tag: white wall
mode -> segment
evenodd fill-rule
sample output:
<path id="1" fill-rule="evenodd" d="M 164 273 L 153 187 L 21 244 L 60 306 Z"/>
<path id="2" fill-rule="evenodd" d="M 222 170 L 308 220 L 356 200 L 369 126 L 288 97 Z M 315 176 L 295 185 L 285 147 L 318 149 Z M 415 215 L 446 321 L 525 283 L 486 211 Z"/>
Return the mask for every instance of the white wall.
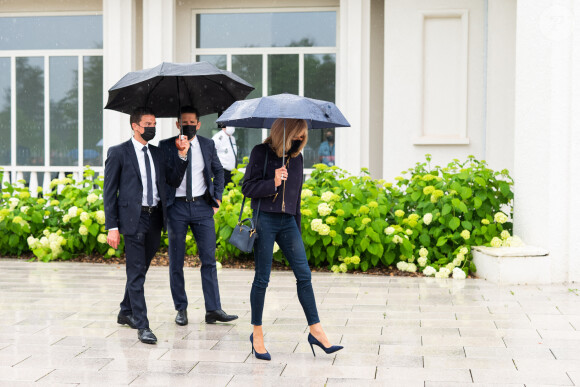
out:
<path id="1" fill-rule="evenodd" d="M 402 171 L 423 161 L 426 153 L 432 154 L 434 165 L 445 165 L 454 158 L 464 160 L 468 155 L 487 160 L 495 169 L 512 168 L 510 145 L 513 141 L 513 118 L 510 114 L 513 104 L 513 90 L 515 18 L 515 1 L 489 0 L 489 27 L 495 29 L 490 33 L 489 54 L 494 56 L 488 62 L 488 75 L 493 70 L 493 75 L 488 81 L 487 98 L 488 104 L 486 113 L 485 96 L 485 1 L 443 0 L 385 0 L 385 29 L 383 175 L 386 179 L 392 179 Z M 484 127 L 486 115 L 489 121 Z M 440 74 L 447 74 L 443 79 Z"/>
<path id="2" fill-rule="evenodd" d="M 577 108 L 580 104 L 580 0 L 549 2 L 541 0 L 518 1 L 517 7 L 515 117 L 515 207 L 514 232 L 526 242 L 546 248 L 550 251 L 552 282 L 580 281 L 580 237 L 580 203 L 577 198 L 580 187 L 577 170 L 580 163 L 580 113 Z"/>

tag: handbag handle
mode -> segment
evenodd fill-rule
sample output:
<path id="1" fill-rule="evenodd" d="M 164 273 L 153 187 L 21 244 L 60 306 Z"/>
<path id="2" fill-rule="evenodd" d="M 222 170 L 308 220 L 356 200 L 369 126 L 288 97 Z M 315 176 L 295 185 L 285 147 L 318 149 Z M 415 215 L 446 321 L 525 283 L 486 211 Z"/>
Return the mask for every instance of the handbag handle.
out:
<path id="1" fill-rule="evenodd" d="M 243 220 L 242 219 L 243 211 L 245 203 L 246 198 L 244 194 L 238 221 L 238 225 L 240 225 L 247 220 L 250 220 L 251 225 L 252 229 L 255 229 L 254 223 L 252 219 L 251 218 L 247 218 Z M 268 151 L 266 151 L 266 153 L 263 171 L 263 180 L 265 177 L 267 164 L 268 156 Z M 256 217 L 256 223 L 257 223 L 259 215 L 261 202 L 261 197 L 259 200 Z"/>

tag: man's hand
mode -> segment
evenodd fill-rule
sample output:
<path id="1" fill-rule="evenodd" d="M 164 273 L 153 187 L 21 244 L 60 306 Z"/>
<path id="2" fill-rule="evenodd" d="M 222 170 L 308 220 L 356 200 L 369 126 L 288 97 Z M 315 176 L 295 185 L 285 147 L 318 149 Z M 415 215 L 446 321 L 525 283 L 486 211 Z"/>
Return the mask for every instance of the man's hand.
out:
<path id="1" fill-rule="evenodd" d="M 120 234 L 118 230 L 109 230 L 107 238 L 107 242 L 112 248 L 117 249 L 118 246 L 120 242 Z"/>
<path id="2" fill-rule="evenodd" d="M 187 136 L 181 136 L 180 134 L 176 140 L 176 145 L 179 151 L 179 155 L 182 157 L 186 157 L 190 146 L 190 142 L 188 141 Z"/>
<path id="3" fill-rule="evenodd" d="M 219 206 L 221 206 L 221 201 L 216 199 L 217 204 L 218 202 L 218 207 L 216 208 L 217 207 L 212 207 L 214 212 L 214 216 L 219 210 Z"/>

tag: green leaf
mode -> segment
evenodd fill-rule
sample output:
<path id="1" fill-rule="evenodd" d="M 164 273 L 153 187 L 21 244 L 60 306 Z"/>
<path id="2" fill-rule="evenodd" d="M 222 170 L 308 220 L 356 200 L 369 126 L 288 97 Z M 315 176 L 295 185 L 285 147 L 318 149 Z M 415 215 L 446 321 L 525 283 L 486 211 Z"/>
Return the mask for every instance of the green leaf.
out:
<path id="1" fill-rule="evenodd" d="M 468 187 L 462 187 L 460 194 L 463 200 L 465 200 L 471 197 L 472 195 L 472 190 Z"/>
<path id="2" fill-rule="evenodd" d="M 327 249 L 327 255 L 329 259 L 329 261 L 334 258 L 336 248 L 334 247 L 336 246 L 328 246 Z"/>
<path id="3" fill-rule="evenodd" d="M 9 241 L 9 245 L 10 247 L 14 247 L 18 245 L 19 241 L 19 236 L 14 234 L 13 233 L 10 237 Z"/>
<path id="4" fill-rule="evenodd" d="M 471 231 L 472 229 L 472 223 L 468 221 L 465 221 L 461 222 L 461 224 L 463 228 Z"/>
<path id="5" fill-rule="evenodd" d="M 429 246 L 430 244 L 430 238 L 428 234 L 426 233 L 422 233 L 419 238 L 419 240 L 423 246 Z"/>
<path id="6" fill-rule="evenodd" d="M 330 236 L 326 235 L 327 236 L 323 236 L 322 241 L 325 246 L 329 246 L 328 245 L 331 241 L 332 240 Z"/>
<path id="7" fill-rule="evenodd" d="M 450 220 L 449 225 L 449 227 L 454 231 L 459 227 L 460 223 L 460 219 L 456 217 L 454 217 Z"/>
<path id="8" fill-rule="evenodd" d="M 417 201 L 420 197 L 421 196 L 421 192 L 420 191 L 416 191 L 411 195 L 411 199 L 414 201 Z"/>
<path id="9" fill-rule="evenodd" d="M 40 212 L 34 212 L 31 218 L 32 222 L 37 223 L 43 223 L 43 217 Z"/>
<path id="10" fill-rule="evenodd" d="M 309 234 L 307 234 L 306 237 L 306 241 L 307 245 L 311 246 L 315 244 L 316 242 L 316 238 L 313 236 Z"/>
<path id="11" fill-rule="evenodd" d="M 371 262 L 373 266 L 376 266 L 378 264 L 380 257 L 376 255 L 373 255 L 371 258 Z M 365 262 L 368 268 L 368 262 L 366 261 L 365 260 L 362 264 L 363 264 L 364 266 Z M 364 268 L 363 271 L 366 271 Z"/>
<path id="12" fill-rule="evenodd" d="M 361 269 L 364 273 L 365 272 L 368 270 L 368 261 L 364 261 L 362 262 L 361 263 Z M 376 266 L 376 264 L 373 265 Z M 377 262 L 378 264 L 378 261 Z"/>
<path id="13" fill-rule="evenodd" d="M 483 202 L 482 201 L 479 197 L 475 197 L 474 200 L 474 208 L 476 209 L 480 208 Z"/>
<path id="14" fill-rule="evenodd" d="M 486 184 L 485 180 L 483 178 L 479 177 L 475 177 L 474 181 L 480 185 L 481 186 L 485 186 Z"/>
<path id="15" fill-rule="evenodd" d="M 442 210 L 441 215 L 442 216 L 444 216 L 450 213 L 452 209 L 452 208 L 449 204 L 445 204 Z"/>
<path id="16" fill-rule="evenodd" d="M 368 238 L 363 238 L 360 244 L 361 250 L 364 251 L 366 250 L 370 243 Z"/>
<path id="17" fill-rule="evenodd" d="M 499 185 L 500 190 L 504 196 L 509 197 L 511 196 L 511 191 L 508 183 L 504 182 L 500 182 Z"/>
<path id="18" fill-rule="evenodd" d="M 447 242 L 447 238 L 443 236 L 439 237 L 439 238 L 437 242 L 437 245 L 438 247 L 443 245 Z"/>
<path id="19" fill-rule="evenodd" d="M 468 209 L 465 203 L 464 202 L 460 202 L 458 207 L 461 212 L 466 213 L 468 212 Z"/>
<path id="20" fill-rule="evenodd" d="M 99 225 L 96 223 L 94 223 L 89 226 L 89 233 L 94 236 L 96 237 L 98 235 L 99 231 Z"/>

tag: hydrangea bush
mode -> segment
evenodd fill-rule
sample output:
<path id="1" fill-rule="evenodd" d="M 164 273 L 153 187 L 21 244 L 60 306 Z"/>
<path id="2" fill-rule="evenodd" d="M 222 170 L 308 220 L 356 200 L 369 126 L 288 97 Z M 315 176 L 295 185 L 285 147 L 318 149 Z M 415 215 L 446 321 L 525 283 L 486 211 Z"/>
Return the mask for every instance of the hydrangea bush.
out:
<path id="1" fill-rule="evenodd" d="M 513 181 L 506 170 L 496 172 L 489 169 L 485 163 L 470 156 L 465 163 L 455 159 L 445 167 L 430 167 L 431 156 L 427 155 L 425 163 L 418 163 L 395 179 L 395 183 L 372 179 L 364 168 L 360 176 L 354 176 L 339 168 L 319 164 L 303 186 L 301 207 L 302 221 L 302 235 L 310 264 L 330 268 L 337 273 L 357 269 L 365 271 L 376 266 L 396 266 L 400 271 L 419 272 L 429 276 L 463 278 L 475 270 L 470 249 L 472 245 L 511 246 L 522 244 L 518 238 L 512 236 L 511 209 Z M 94 171 L 87 168 L 82 181 L 76 182 L 69 178 L 52 180 L 50 192 L 41 198 L 32 198 L 26 188 L 5 185 L 0 203 L 0 228 L 9 232 L 0 234 L 0 254 L 17 255 L 30 251 L 40 260 L 67 259 L 77 254 L 97 253 L 107 257 L 120 256 L 124 248 L 123 241 L 115 251 L 106 244 L 102 195 L 103 179 L 94 177 Z M 243 197 L 239 184 L 244 174 L 234 169 L 232 180 L 224 192 L 221 209 L 215 216 L 218 261 L 236 258 L 244 254 L 227 242 L 237 223 Z M 197 248 L 190 231 L 186 238 L 186 254 L 197 254 Z M 274 246 L 274 260 L 287 263 L 280 249 Z M 249 218 L 253 215 L 247 199 L 242 219 Z M 168 247 L 167 235 L 161 237 L 162 247 Z"/>

